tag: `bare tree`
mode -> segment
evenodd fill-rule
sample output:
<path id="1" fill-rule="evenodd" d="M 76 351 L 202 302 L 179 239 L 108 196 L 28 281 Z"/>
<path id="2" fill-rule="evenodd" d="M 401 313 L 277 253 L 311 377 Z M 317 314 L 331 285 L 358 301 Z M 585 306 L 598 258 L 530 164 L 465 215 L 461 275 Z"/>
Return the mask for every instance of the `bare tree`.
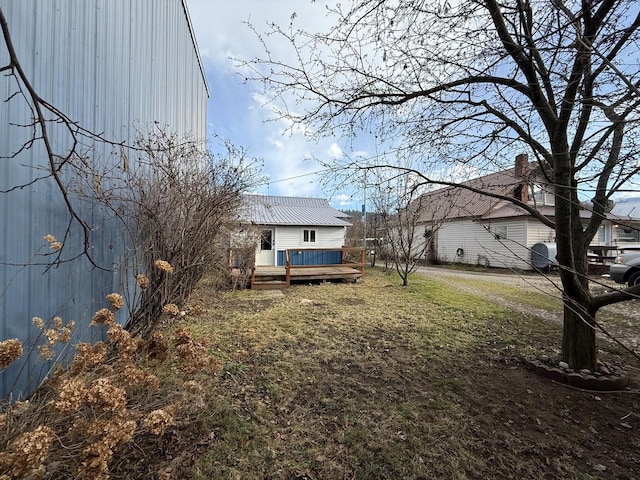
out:
<path id="1" fill-rule="evenodd" d="M 516 199 L 478 191 L 513 203 L 555 231 L 564 299 L 563 359 L 575 368 L 594 368 L 596 360 L 596 311 L 606 305 L 634 298 L 640 287 L 598 295 L 591 293 L 587 276 L 587 247 L 599 228 L 611 196 L 635 187 L 639 169 L 638 126 L 640 106 L 640 72 L 637 67 L 640 17 L 636 2 L 625 0 L 600 0 L 592 2 L 475 0 L 464 2 L 409 0 L 357 0 L 345 11 L 339 4 L 328 12 L 335 17 L 335 27 L 326 34 L 309 33 L 295 27 L 275 27 L 262 38 L 268 48 L 272 38 L 285 38 L 299 61 L 291 65 L 267 51 L 267 58 L 243 64 L 255 72 L 251 79 L 263 81 L 272 94 L 297 103 L 295 108 L 283 108 L 280 114 L 295 123 L 315 127 L 319 136 L 341 129 L 347 136 L 370 131 L 380 144 L 422 163 L 405 170 L 421 177 L 423 182 L 457 186 L 458 181 L 429 175 L 435 165 L 463 165 L 477 170 L 494 171 L 517 153 L 530 152 L 555 192 L 555 214 L 547 216 L 530 204 Z M 579 216 L 583 199 L 591 199 L 591 216 L 585 226 Z M 340 166 L 346 171 L 364 166 L 360 163 Z M 364 168 L 399 166 L 372 164 Z"/>
<path id="2" fill-rule="evenodd" d="M 401 279 L 403 286 L 408 286 L 410 275 L 417 269 L 419 262 L 423 260 L 429 246 L 430 239 L 425 236 L 425 228 L 421 221 L 422 198 L 417 191 L 406 184 L 407 177 L 396 179 L 401 182 L 400 189 L 388 182 L 376 183 L 372 199 L 384 233 L 384 256 L 390 260 Z"/>

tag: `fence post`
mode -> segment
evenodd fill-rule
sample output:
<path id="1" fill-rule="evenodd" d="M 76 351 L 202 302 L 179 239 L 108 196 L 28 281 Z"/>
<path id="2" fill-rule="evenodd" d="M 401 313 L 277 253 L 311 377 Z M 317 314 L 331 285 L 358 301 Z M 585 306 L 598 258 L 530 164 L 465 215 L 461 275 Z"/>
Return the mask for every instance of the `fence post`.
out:
<path id="1" fill-rule="evenodd" d="M 290 262 L 290 250 L 286 248 L 286 261 L 285 265 L 286 271 L 286 283 L 287 287 L 290 287 L 290 271 L 291 267 Z"/>

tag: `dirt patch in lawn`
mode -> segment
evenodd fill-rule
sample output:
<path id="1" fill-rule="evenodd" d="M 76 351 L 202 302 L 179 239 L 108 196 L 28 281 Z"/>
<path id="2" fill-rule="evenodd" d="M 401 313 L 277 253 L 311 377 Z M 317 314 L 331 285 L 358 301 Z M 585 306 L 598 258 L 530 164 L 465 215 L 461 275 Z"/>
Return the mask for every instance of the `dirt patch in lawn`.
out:
<path id="1" fill-rule="evenodd" d="M 420 479 L 443 478 L 472 479 L 554 479 L 640 479 L 640 397 L 637 380 L 638 366 L 625 353 L 605 345 L 600 353 L 604 360 L 626 365 L 631 387 L 621 392 L 586 392 L 553 383 L 524 369 L 518 359 L 532 353 L 556 355 L 562 333 L 556 323 L 516 311 L 434 280 L 416 277 L 409 288 L 398 287 L 397 278 L 370 271 L 361 283 L 293 287 L 280 294 L 265 292 L 232 292 L 219 297 L 208 293 L 205 284 L 193 295 L 207 310 L 203 316 L 185 319 L 180 325 L 207 341 L 221 366 L 220 376 L 199 376 L 206 389 L 206 406 L 193 447 L 171 455 L 190 459 L 189 466 L 171 469 L 169 459 L 159 460 L 158 469 L 177 478 L 216 479 Z"/>

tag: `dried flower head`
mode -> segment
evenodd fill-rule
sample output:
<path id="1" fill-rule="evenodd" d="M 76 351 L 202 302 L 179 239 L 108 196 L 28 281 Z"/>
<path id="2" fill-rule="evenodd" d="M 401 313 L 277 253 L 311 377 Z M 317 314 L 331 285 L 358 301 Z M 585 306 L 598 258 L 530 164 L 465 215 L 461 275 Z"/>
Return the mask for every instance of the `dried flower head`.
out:
<path id="1" fill-rule="evenodd" d="M 54 327 L 57 329 L 61 329 L 62 327 L 62 318 L 59 316 L 55 316 L 53 320 L 54 324 Z"/>
<path id="2" fill-rule="evenodd" d="M 124 409 L 126 400 L 126 393 L 124 389 L 116 386 L 107 378 L 98 378 L 92 382 L 87 391 L 86 398 L 87 403 L 92 406 L 104 410 L 118 411 Z"/>
<path id="3" fill-rule="evenodd" d="M 71 374 L 73 375 L 77 374 L 87 368 L 91 368 L 104 362 L 106 357 L 107 349 L 106 343 L 98 342 L 93 345 L 81 342 L 76 345 L 75 350 L 75 355 L 72 363 L 69 369 Z"/>
<path id="4" fill-rule="evenodd" d="M 22 344 L 20 340 L 16 338 L 8 339 L 0 342 L 0 369 L 4 369 L 19 358 L 23 352 L 23 348 Z"/>
<path id="5" fill-rule="evenodd" d="M 53 430 L 49 427 L 40 425 L 33 430 L 21 434 L 12 442 L 7 451 L 0 453 L 0 463 L 5 467 L 7 472 L 15 478 L 25 476 L 39 472 L 47 458 L 48 452 L 55 435 Z"/>
<path id="6" fill-rule="evenodd" d="M 114 292 L 106 296 L 107 300 L 109 301 L 111 305 L 114 310 L 118 310 L 123 307 L 124 304 L 122 296 L 118 293 Z"/>
<path id="7" fill-rule="evenodd" d="M 59 250 L 63 247 L 63 243 L 56 240 L 55 236 L 51 235 L 52 234 L 48 234 L 44 236 L 45 242 L 46 240 L 49 244 L 49 245 L 52 250 Z"/>
<path id="8" fill-rule="evenodd" d="M 162 436 L 168 427 L 174 424 L 174 416 L 162 409 L 158 409 L 151 412 L 146 416 L 142 423 L 143 427 L 153 434 Z"/>
<path id="9" fill-rule="evenodd" d="M 54 345 L 58 342 L 59 334 L 58 330 L 54 329 L 46 329 L 44 332 L 45 337 L 47 338 L 48 344 L 53 346 Z"/>
<path id="10" fill-rule="evenodd" d="M 117 375 L 119 385 L 123 385 L 126 387 L 131 387 L 140 385 L 145 383 L 147 375 L 145 371 L 138 367 L 132 359 L 126 357 L 118 360 L 114 365 L 114 370 Z"/>
<path id="11" fill-rule="evenodd" d="M 154 333 L 146 342 L 144 349 L 147 353 L 148 357 L 152 359 L 156 359 L 162 361 L 166 360 L 168 356 L 169 344 L 167 338 L 163 334 L 159 333 Z"/>
<path id="12" fill-rule="evenodd" d="M 56 410 L 63 413 L 70 413 L 78 410 L 81 405 L 82 405 L 87 394 L 87 390 L 84 381 L 77 377 L 69 377 L 63 381 L 59 389 L 57 398 L 54 400 L 53 405 Z"/>
<path id="13" fill-rule="evenodd" d="M 143 291 L 147 289 L 149 285 L 149 280 L 147 276 L 143 274 L 137 274 L 136 277 L 136 281 L 138 285 Z"/>
<path id="14" fill-rule="evenodd" d="M 174 271 L 173 267 L 167 261 L 161 260 L 156 260 L 154 263 L 155 267 L 167 273 L 172 274 Z"/>
<path id="15" fill-rule="evenodd" d="M 202 315 L 205 311 L 205 309 L 201 304 L 197 303 L 189 307 L 189 314 L 193 316 L 197 316 Z"/>
<path id="16" fill-rule="evenodd" d="M 55 355 L 55 353 L 50 344 L 45 344 L 38 346 L 39 354 L 44 360 L 52 360 Z"/>
<path id="17" fill-rule="evenodd" d="M 187 330 L 183 328 L 178 328 L 174 333 L 174 341 L 175 345 L 181 345 L 190 343 L 194 341 L 192 334 Z"/>
<path id="18" fill-rule="evenodd" d="M 194 373 L 203 368 L 209 361 L 205 346 L 194 339 L 190 332 L 184 329 L 177 329 L 174 336 L 175 351 L 178 357 L 180 368 L 186 373 Z"/>
<path id="19" fill-rule="evenodd" d="M 136 426 L 136 422 L 127 418 L 123 415 L 117 415 L 107 420 L 96 420 L 89 425 L 87 432 L 89 435 L 101 437 L 97 441 L 93 442 L 83 449 L 84 460 L 77 471 L 77 478 L 91 480 L 106 480 L 110 477 L 108 472 L 109 464 L 112 459 L 114 451 L 121 445 L 128 442 L 132 439 Z"/>
<path id="20" fill-rule="evenodd" d="M 177 305 L 173 304 L 174 303 L 170 303 L 163 306 L 163 312 L 164 312 L 170 315 L 175 316 L 179 315 L 180 311 Z"/>
<path id="21" fill-rule="evenodd" d="M 45 325 L 43 320 L 39 317 L 33 317 L 32 322 L 37 328 L 43 329 Z"/>
<path id="22" fill-rule="evenodd" d="M 61 329 L 59 338 L 59 342 L 64 343 L 68 343 L 71 338 L 72 333 L 75 326 L 75 322 L 72 320 L 70 320 L 65 327 Z"/>
<path id="23" fill-rule="evenodd" d="M 92 317 L 90 325 L 103 324 L 111 325 L 111 324 L 115 323 L 115 314 L 108 309 L 104 308 L 97 311 Z"/>

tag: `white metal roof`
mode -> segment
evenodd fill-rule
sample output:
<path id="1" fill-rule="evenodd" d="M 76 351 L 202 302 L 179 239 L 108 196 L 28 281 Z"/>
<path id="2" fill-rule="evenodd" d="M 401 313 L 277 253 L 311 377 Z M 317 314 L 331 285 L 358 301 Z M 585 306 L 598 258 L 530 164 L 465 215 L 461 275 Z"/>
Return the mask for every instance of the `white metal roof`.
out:
<path id="1" fill-rule="evenodd" d="M 290 225 L 313 226 L 349 226 L 350 222 L 344 221 L 348 216 L 344 213 L 330 206 L 328 200 L 320 198 L 310 198 L 256 195 L 244 195 L 244 202 L 245 208 L 241 209 L 240 221 L 263 225 Z"/>

